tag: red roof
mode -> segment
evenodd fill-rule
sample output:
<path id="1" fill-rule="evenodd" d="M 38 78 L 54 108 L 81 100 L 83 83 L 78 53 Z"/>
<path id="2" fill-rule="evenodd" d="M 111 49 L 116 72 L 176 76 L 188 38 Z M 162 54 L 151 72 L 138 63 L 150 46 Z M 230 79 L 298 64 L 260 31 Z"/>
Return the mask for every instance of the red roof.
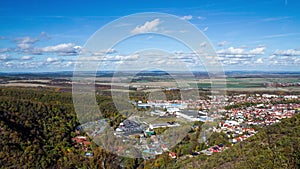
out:
<path id="1" fill-rule="evenodd" d="M 90 145 L 92 143 L 88 141 L 86 141 L 82 142 L 86 145 Z"/>

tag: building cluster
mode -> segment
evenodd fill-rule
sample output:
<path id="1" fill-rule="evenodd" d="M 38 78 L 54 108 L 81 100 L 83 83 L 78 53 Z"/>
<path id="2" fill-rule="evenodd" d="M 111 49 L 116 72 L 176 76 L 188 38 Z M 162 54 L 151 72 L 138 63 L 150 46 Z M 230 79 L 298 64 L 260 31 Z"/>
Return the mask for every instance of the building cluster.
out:
<path id="1" fill-rule="evenodd" d="M 102 120 L 93 121 L 82 124 L 81 125 L 76 127 L 76 130 L 80 131 L 84 131 L 83 130 L 89 135 L 93 137 L 101 135 L 101 134 L 104 130 L 107 125 L 108 121 L 109 120 L 104 119 L 100 119 Z"/>
<path id="2" fill-rule="evenodd" d="M 256 132 L 252 126 L 266 126 L 271 125 L 278 122 L 282 119 L 287 118 L 291 118 L 294 114 L 298 112 L 300 105 L 299 103 L 289 103 L 288 101 L 292 99 L 298 99 L 298 96 L 291 95 L 283 96 L 265 94 L 261 95 L 256 94 L 256 95 L 248 97 L 244 95 L 233 96 L 228 99 L 230 101 L 229 104 L 241 104 L 242 106 L 228 110 L 225 116 L 225 120 L 221 121 L 219 125 L 220 128 L 215 131 L 227 133 L 226 134 L 233 144 L 240 142 L 254 135 Z M 243 103 L 250 102 L 255 104 L 242 105 Z"/>
<path id="3" fill-rule="evenodd" d="M 300 83 L 298 82 L 290 83 L 292 82 L 274 82 L 272 83 L 265 83 L 264 85 L 268 87 L 287 87 L 296 86 L 300 86 Z"/>
<path id="4" fill-rule="evenodd" d="M 132 135 L 136 134 L 141 133 L 146 129 L 146 125 L 141 123 L 135 122 L 137 121 L 129 120 L 128 119 L 124 121 L 119 124 L 118 129 L 117 127 L 115 131 L 115 135 Z"/>
<path id="5" fill-rule="evenodd" d="M 155 134 L 154 130 L 160 128 L 180 127 L 182 125 L 173 118 L 181 118 L 179 121 L 190 122 L 201 121 L 205 122 L 210 121 L 220 122 L 218 126 L 210 129 L 216 132 L 222 132 L 226 134 L 232 144 L 240 142 L 256 134 L 255 127 L 253 126 L 265 126 L 274 124 L 285 118 L 290 118 L 300 110 L 300 103 L 297 101 L 300 96 L 292 95 L 258 94 L 238 94 L 240 95 L 220 96 L 211 96 L 207 98 L 202 98 L 198 100 L 174 100 L 170 101 L 164 100 L 149 100 L 147 103 L 130 101 L 133 105 L 134 103 L 138 109 L 148 109 L 148 114 L 150 117 L 157 116 L 157 118 L 169 118 L 170 120 L 161 120 L 166 122 L 153 123 L 153 121 L 150 123 L 142 120 L 144 117 L 139 120 L 135 120 L 134 118 L 127 119 L 120 123 L 114 132 L 114 136 L 121 137 L 125 142 L 130 138 L 139 138 L 139 140 L 135 142 L 139 150 L 148 156 L 153 156 L 168 152 L 171 158 L 177 158 L 176 154 L 170 151 L 169 153 L 168 144 L 163 141 L 160 136 Z M 103 131 L 103 127 L 108 121 L 102 121 L 87 123 L 81 127 L 85 129 L 93 129 L 88 133 L 94 136 L 98 135 Z M 208 155 L 224 151 L 227 147 L 222 144 L 218 144 L 200 152 Z M 86 151 L 88 141 L 78 136 L 73 138 L 74 144 Z"/>
<path id="6" fill-rule="evenodd" d="M 149 123 L 148 127 L 143 123 L 139 123 L 133 120 L 126 120 L 121 123 L 115 131 L 115 135 L 118 137 L 122 137 L 125 142 L 133 139 L 129 139 L 131 138 L 135 138 L 139 137 L 138 142 L 134 142 L 136 148 L 137 148 L 142 152 L 144 157 L 150 158 L 154 158 L 156 156 L 154 155 L 159 155 L 163 153 L 164 152 L 169 152 L 168 145 L 161 139 L 159 135 L 156 135 L 156 131 L 155 133 L 154 129 L 160 128 L 174 127 L 181 126 L 177 123 L 172 121 L 170 122 L 153 124 Z"/>
<path id="7" fill-rule="evenodd" d="M 89 157 L 93 156 L 92 148 L 91 147 L 91 143 L 86 136 L 81 136 L 79 135 L 71 139 L 72 141 L 73 146 L 78 149 L 82 150 L 85 154 L 85 156 Z"/>
<path id="8" fill-rule="evenodd" d="M 250 103 L 254 104 L 261 103 L 270 103 L 279 102 L 283 102 L 287 100 L 293 99 L 297 99 L 300 97 L 296 95 L 284 95 L 266 94 L 253 94 L 249 95 L 245 94 L 241 94 L 239 95 L 228 96 L 225 98 L 226 104 L 227 106 L 240 104 L 241 103 Z"/>
<path id="9" fill-rule="evenodd" d="M 202 153 L 206 155 L 212 155 L 214 153 L 218 153 L 223 151 L 227 149 L 229 147 L 226 147 L 226 146 L 222 144 L 217 144 L 219 145 L 215 145 L 203 150 L 199 152 L 196 152 L 198 156 L 199 153 Z"/>

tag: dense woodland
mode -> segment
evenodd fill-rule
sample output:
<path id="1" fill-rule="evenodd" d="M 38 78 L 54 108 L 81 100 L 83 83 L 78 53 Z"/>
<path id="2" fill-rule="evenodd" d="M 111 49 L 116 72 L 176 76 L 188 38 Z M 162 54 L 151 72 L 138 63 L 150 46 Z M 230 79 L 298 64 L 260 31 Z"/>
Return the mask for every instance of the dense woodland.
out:
<path id="1" fill-rule="evenodd" d="M 74 148 L 71 144 L 71 139 L 74 135 L 74 128 L 79 125 L 73 106 L 71 93 L 62 93 L 49 89 L 42 88 L 36 89 L 32 89 L 0 88 L 0 129 L 1 135 L 0 150 L 0 166 L 4 168 L 12 167 L 13 168 L 82 168 L 86 167 L 99 168 L 117 168 L 121 164 L 123 159 L 118 159 L 115 155 L 107 153 L 100 147 L 94 146 L 94 158 L 86 158 L 82 152 Z"/>
<path id="2" fill-rule="evenodd" d="M 71 138 L 75 136 L 75 129 L 79 124 L 77 117 L 74 111 L 71 93 L 48 88 L 24 88 L 2 87 L 0 91 L 0 168 L 300 168 L 300 115 L 298 114 L 294 117 L 263 129 L 256 135 L 246 141 L 240 143 L 223 152 L 209 156 L 200 155 L 192 158 L 185 157 L 185 155 L 206 148 L 206 144 L 197 142 L 202 123 L 197 123 L 198 129 L 192 130 L 182 141 L 182 142 L 172 149 L 180 158 L 172 160 L 166 152 L 154 159 L 146 161 L 142 159 L 131 159 L 119 157 L 106 151 L 92 143 L 94 157 L 88 157 L 84 156 L 83 152 L 77 149 L 72 146 Z M 115 128 L 125 117 L 119 114 L 113 104 L 110 96 L 99 96 L 97 99 L 100 111 L 103 112 L 105 118 L 111 119 L 110 125 Z M 222 142 L 227 142 L 223 135 L 213 135 L 209 140 L 209 146 Z M 132 96 L 138 99 L 146 96 L 140 93 Z"/>

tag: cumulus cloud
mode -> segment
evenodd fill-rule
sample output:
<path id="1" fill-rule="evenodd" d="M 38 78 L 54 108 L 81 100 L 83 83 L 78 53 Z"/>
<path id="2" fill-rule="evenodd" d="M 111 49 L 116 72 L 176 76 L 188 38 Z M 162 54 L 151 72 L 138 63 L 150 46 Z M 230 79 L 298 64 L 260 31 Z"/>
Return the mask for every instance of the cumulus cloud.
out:
<path id="1" fill-rule="evenodd" d="M 75 63 L 71 61 L 69 61 L 65 63 L 65 67 L 69 67 L 74 66 Z"/>
<path id="2" fill-rule="evenodd" d="M 38 38 L 34 38 L 27 36 L 25 37 L 16 38 L 14 41 L 17 43 L 17 47 L 22 50 L 26 50 L 30 49 L 35 42 L 39 41 L 39 39 Z"/>
<path id="3" fill-rule="evenodd" d="M 32 46 L 32 44 L 30 43 L 20 43 L 16 45 L 18 46 L 17 47 L 23 50 L 27 50 L 31 48 Z"/>
<path id="4" fill-rule="evenodd" d="M 37 38 L 33 38 L 28 36 L 24 37 L 17 38 L 16 37 L 15 42 L 19 44 L 31 44 L 36 42 L 40 39 Z"/>
<path id="5" fill-rule="evenodd" d="M 9 57 L 10 56 L 6 54 L 2 54 L 1 56 L 0 54 L 0 60 L 1 62 L 5 62 L 11 60 Z"/>
<path id="6" fill-rule="evenodd" d="M 60 59 L 56 58 L 50 58 L 50 57 L 46 59 L 47 64 L 48 63 L 52 63 L 60 61 Z"/>
<path id="7" fill-rule="evenodd" d="M 79 58 L 78 60 L 83 61 L 105 61 L 114 62 L 125 61 L 125 60 L 129 61 L 133 61 L 138 59 L 139 57 L 139 55 L 137 54 L 132 54 L 128 55 L 94 55 L 86 57 Z"/>
<path id="8" fill-rule="evenodd" d="M 160 19 L 156 18 L 158 19 L 153 19 L 155 20 L 145 22 L 143 25 L 139 26 L 138 26 L 134 29 L 130 32 L 134 34 L 149 32 L 153 32 L 158 30 L 158 26 L 161 22 Z"/>
<path id="9" fill-rule="evenodd" d="M 300 63 L 300 58 L 297 56 L 277 56 L 273 55 L 269 57 L 268 58 L 268 62 L 266 62 L 270 65 L 283 65 L 298 66 Z"/>
<path id="10" fill-rule="evenodd" d="M 130 61 L 134 61 L 138 59 L 139 59 L 139 54 L 131 54 L 133 55 L 129 55 L 125 57 L 125 60 Z"/>
<path id="11" fill-rule="evenodd" d="M 32 58 L 32 56 L 24 56 L 19 59 L 23 60 L 31 60 Z"/>
<path id="12" fill-rule="evenodd" d="M 231 47 L 217 51 L 218 54 L 222 63 L 226 65 L 232 65 L 239 64 L 248 65 L 252 63 L 256 64 L 260 64 L 263 63 L 263 59 L 261 58 L 256 58 L 255 60 L 255 57 L 265 54 L 266 47 L 262 46 L 259 46 L 257 47 L 249 50 L 245 50 L 247 49 L 242 47 L 234 48 L 236 47 Z"/>
<path id="13" fill-rule="evenodd" d="M 135 61 L 139 59 L 140 55 L 138 53 L 134 53 L 134 54 L 125 55 L 121 55 L 107 56 L 104 57 L 103 60 L 110 61 Z"/>
<path id="14" fill-rule="evenodd" d="M 31 51 L 32 49 L 33 44 L 43 39 L 48 39 L 51 37 L 49 36 L 44 32 L 41 32 L 39 36 L 34 38 L 29 36 L 15 38 L 14 41 L 15 42 L 16 42 L 17 47 L 20 52 L 24 52 L 27 53 Z"/>
<path id="15" fill-rule="evenodd" d="M 300 56 L 300 50 L 290 49 L 286 49 L 288 50 L 275 50 L 273 54 L 277 56 Z"/>
<path id="16" fill-rule="evenodd" d="M 266 47 L 261 46 L 256 48 L 255 48 L 248 51 L 245 50 L 245 48 L 240 48 L 230 47 L 226 49 L 219 50 L 217 53 L 221 55 L 263 55 L 266 49 Z"/>
<path id="17" fill-rule="evenodd" d="M 10 52 L 9 51 L 11 50 L 8 48 L 2 48 L 4 49 L 0 49 L 0 53 Z"/>
<path id="18" fill-rule="evenodd" d="M 261 58 L 257 58 L 254 63 L 257 64 L 262 64 L 263 63 L 263 59 Z"/>
<path id="19" fill-rule="evenodd" d="M 249 52 L 250 55 L 261 55 L 265 53 L 266 47 L 262 46 L 260 47 L 258 47 L 251 50 Z"/>
<path id="20" fill-rule="evenodd" d="M 180 19 L 185 20 L 190 20 L 194 17 L 191 15 L 188 15 L 180 17 Z"/>
<path id="21" fill-rule="evenodd" d="M 244 48 L 240 48 L 230 47 L 226 49 L 222 49 L 217 52 L 218 54 L 229 55 L 234 55 L 243 54 L 245 53 L 245 49 Z"/>
<path id="22" fill-rule="evenodd" d="M 80 52 L 81 48 L 80 46 L 76 46 L 75 44 L 71 43 L 64 43 L 60 44 L 52 46 L 48 46 L 41 48 L 36 48 L 32 50 L 33 54 L 44 53 L 56 53 L 56 54 L 65 56 L 70 55 L 76 55 Z"/>
<path id="23" fill-rule="evenodd" d="M 106 54 L 110 54 L 117 53 L 117 50 L 112 48 L 109 48 L 111 49 L 97 51 L 97 52 L 92 53 L 93 56 L 102 56 Z"/>

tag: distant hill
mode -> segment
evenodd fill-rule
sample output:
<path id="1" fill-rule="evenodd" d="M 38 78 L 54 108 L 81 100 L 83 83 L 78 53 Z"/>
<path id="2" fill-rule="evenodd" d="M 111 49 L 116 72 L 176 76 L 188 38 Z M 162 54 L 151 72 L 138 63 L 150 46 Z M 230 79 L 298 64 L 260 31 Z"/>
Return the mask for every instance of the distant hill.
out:
<path id="1" fill-rule="evenodd" d="M 224 72 L 227 77 L 235 77 L 239 78 L 248 77 L 282 77 L 298 77 L 300 76 L 300 72 L 286 72 L 282 71 L 278 72 L 270 71 L 226 71 Z M 29 78 L 33 79 L 38 78 L 69 78 L 73 76 L 73 71 L 63 71 L 59 72 L 0 72 L 0 77 L 14 77 Z M 120 75 L 124 75 L 147 76 L 166 76 L 170 75 L 170 73 L 183 76 L 188 75 L 191 73 L 196 77 L 204 77 L 208 78 L 209 77 L 208 72 L 202 71 L 185 72 L 181 71 L 167 72 L 159 70 L 145 70 L 134 74 L 137 72 L 127 71 L 121 71 L 117 72 L 119 76 Z M 114 76 L 116 72 L 112 71 L 100 71 L 96 73 L 97 78 L 98 77 L 112 77 Z M 84 74 L 90 76 L 94 76 L 94 72 L 91 72 L 87 71 L 85 72 L 81 72 L 79 73 Z"/>

